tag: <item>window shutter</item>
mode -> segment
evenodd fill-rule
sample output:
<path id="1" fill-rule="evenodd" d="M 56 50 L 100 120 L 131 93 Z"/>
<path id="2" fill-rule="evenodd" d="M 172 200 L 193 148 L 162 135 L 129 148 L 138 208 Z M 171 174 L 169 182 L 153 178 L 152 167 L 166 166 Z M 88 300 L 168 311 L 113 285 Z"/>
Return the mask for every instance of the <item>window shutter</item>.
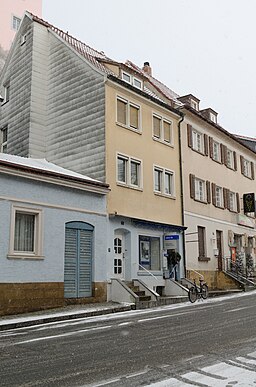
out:
<path id="1" fill-rule="evenodd" d="M 253 181 L 255 178 L 255 177 L 254 162 L 251 162 L 251 177 Z"/>
<path id="2" fill-rule="evenodd" d="M 244 158 L 241 154 L 240 156 L 240 160 L 241 172 L 244 176 Z"/>
<path id="3" fill-rule="evenodd" d="M 192 147 L 192 126 L 189 124 L 187 124 L 187 133 L 188 145 L 191 149 Z"/>
<path id="4" fill-rule="evenodd" d="M 209 153 L 208 140 L 208 135 L 206 134 L 204 134 L 204 152 L 207 157 Z"/>
<path id="5" fill-rule="evenodd" d="M 221 163 L 227 166 L 227 147 L 225 145 L 221 144 L 220 143 L 221 153 Z"/>
<path id="6" fill-rule="evenodd" d="M 160 138 L 161 132 L 161 119 L 155 116 L 153 116 L 153 133 L 155 137 Z"/>
<path id="7" fill-rule="evenodd" d="M 234 170 L 237 171 L 237 156 L 235 151 L 233 152 L 234 162 Z"/>
<path id="8" fill-rule="evenodd" d="M 206 181 L 206 187 L 207 199 L 207 203 L 210 204 L 211 202 L 211 192 L 210 192 L 211 190 L 210 185 L 210 181 Z"/>
<path id="9" fill-rule="evenodd" d="M 240 198 L 239 193 L 236 193 L 237 208 L 237 213 L 240 213 Z"/>
<path id="10" fill-rule="evenodd" d="M 224 204 L 224 208 L 229 209 L 230 209 L 230 190 L 226 188 L 224 188 L 223 191 Z"/>
<path id="11" fill-rule="evenodd" d="M 216 184 L 212 183 L 212 203 L 215 207 L 216 205 Z"/>
<path id="12" fill-rule="evenodd" d="M 210 158 L 213 158 L 213 141 L 212 137 L 209 137 L 209 152 Z"/>
<path id="13" fill-rule="evenodd" d="M 191 174 L 189 175 L 190 185 L 190 196 L 193 200 L 195 197 L 195 175 Z"/>

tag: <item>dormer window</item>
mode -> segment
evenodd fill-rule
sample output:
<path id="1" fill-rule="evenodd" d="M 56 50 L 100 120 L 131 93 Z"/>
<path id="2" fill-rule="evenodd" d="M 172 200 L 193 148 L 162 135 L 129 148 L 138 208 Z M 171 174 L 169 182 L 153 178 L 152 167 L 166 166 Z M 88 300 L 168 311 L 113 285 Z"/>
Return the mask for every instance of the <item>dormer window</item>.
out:
<path id="1" fill-rule="evenodd" d="M 214 116 L 214 114 L 210 112 L 210 116 L 209 114 L 210 118 L 210 120 L 215 123 L 217 123 L 217 118 L 215 114 Z"/>
<path id="2" fill-rule="evenodd" d="M 189 103 L 191 103 L 191 107 L 197 111 L 199 110 L 199 106 L 198 102 L 192 99 L 191 98 L 191 102 Z"/>
<path id="3" fill-rule="evenodd" d="M 142 89 L 142 82 L 141 80 L 137 78 L 132 75 L 125 72 L 122 72 L 122 79 L 126 82 L 134 86 L 139 89 Z"/>

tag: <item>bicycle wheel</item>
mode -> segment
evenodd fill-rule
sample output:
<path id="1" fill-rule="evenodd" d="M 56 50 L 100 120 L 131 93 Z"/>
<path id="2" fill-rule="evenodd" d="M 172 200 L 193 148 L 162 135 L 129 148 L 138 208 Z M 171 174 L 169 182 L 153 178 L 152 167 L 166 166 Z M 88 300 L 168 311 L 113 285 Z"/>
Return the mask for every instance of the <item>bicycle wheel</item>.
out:
<path id="1" fill-rule="evenodd" d="M 197 293 L 195 287 L 191 287 L 189 290 L 189 292 L 188 296 L 191 303 L 194 303 L 196 301 L 197 297 Z"/>
<path id="2" fill-rule="evenodd" d="M 203 294 L 201 294 L 203 299 L 207 299 L 208 295 L 208 286 L 205 284 L 202 285 L 202 291 L 201 289 L 202 293 Z"/>

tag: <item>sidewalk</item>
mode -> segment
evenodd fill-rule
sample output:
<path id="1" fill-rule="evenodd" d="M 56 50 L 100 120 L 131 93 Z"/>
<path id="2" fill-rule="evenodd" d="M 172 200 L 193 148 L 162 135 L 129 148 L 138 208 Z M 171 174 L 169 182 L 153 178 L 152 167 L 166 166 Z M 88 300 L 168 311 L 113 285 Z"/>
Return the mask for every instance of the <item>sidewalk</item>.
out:
<path id="1" fill-rule="evenodd" d="M 100 304 L 72 305 L 61 308 L 51 309 L 16 315 L 12 315 L 4 316 L 0 317 L 0 331 L 36 325 L 58 321 L 62 321 L 72 319 L 96 316 L 127 311 L 132 310 L 132 305 L 126 304 L 120 304 L 112 302 L 108 302 Z"/>

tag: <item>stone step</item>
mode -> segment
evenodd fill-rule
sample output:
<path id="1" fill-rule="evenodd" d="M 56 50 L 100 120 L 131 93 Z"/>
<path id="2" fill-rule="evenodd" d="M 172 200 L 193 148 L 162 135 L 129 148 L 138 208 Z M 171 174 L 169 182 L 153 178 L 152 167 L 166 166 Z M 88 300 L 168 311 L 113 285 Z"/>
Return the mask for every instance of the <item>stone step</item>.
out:
<path id="1" fill-rule="evenodd" d="M 145 295 L 145 291 L 139 290 L 133 292 L 140 297 L 144 297 Z"/>
<path id="2" fill-rule="evenodd" d="M 157 301 L 153 301 L 152 300 L 148 301 L 137 301 L 136 304 L 136 309 L 145 309 L 152 308 L 158 306 L 158 305 Z"/>
<path id="3" fill-rule="evenodd" d="M 151 301 L 151 296 L 142 295 L 140 296 L 139 297 L 139 301 Z"/>
<path id="4" fill-rule="evenodd" d="M 160 306 L 174 304 L 183 302 L 187 302 L 188 300 L 188 296 L 162 296 L 164 297 L 160 297 L 158 301 L 158 305 Z"/>

